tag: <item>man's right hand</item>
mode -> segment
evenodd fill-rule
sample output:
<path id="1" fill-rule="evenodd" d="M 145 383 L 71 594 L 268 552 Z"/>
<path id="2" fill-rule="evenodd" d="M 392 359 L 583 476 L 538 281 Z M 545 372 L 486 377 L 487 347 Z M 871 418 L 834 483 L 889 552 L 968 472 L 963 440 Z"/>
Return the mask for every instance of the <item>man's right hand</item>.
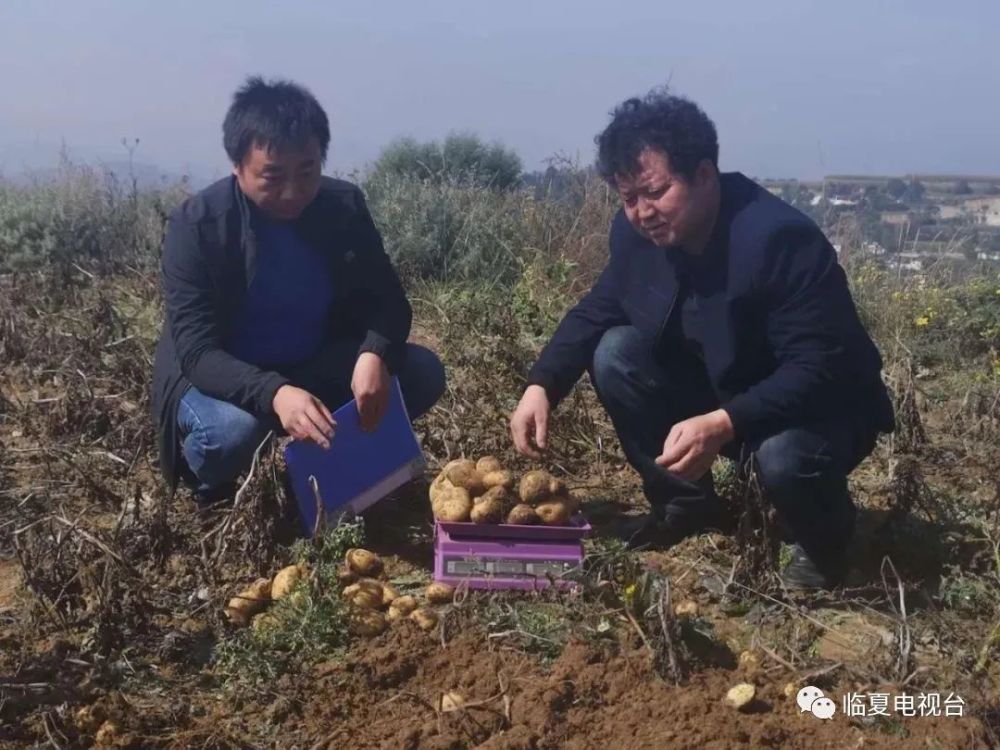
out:
<path id="1" fill-rule="evenodd" d="M 321 401 L 306 390 L 290 385 L 280 386 L 273 399 L 272 404 L 275 413 L 278 417 L 284 430 L 292 437 L 299 440 L 310 440 L 324 448 L 329 448 L 330 440 L 333 436 L 336 424 L 331 413 Z"/>
<path id="2" fill-rule="evenodd" d="M 538 385 L 529 385 L 510 419 L 510 429 L 515 446 L 519 453 L 537 460 L 541 458 L 541 452 L 547 448 L 548 422 L 551 409 L 545 389 Z"/>

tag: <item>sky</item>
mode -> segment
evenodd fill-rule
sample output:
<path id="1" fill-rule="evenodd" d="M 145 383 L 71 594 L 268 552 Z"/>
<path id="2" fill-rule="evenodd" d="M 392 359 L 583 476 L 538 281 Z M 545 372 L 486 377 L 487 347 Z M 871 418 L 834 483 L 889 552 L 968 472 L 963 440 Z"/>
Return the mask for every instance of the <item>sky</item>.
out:
<path id="1" fill-rule="evenodd" d="M 0 0 L 0 170 L 7 174 L 53 164 L 62 146 L 78 161 L 116 161 L 127 157 L 122 138 L 140 139 L 134 158 L 168 172 L 220 177 L 229 170 L 221 143 L 221 122 L 234 90 L 248 74 L 290 78 L 307 86 L 326 109 L 332 125 L 329 173 L 348 174 L 365 166 L 394 138 L 440 139 L 452 131 L 472 132 L 516 150 L 528 170 L 544 168 L 546 159 L 560 153 L 586 165 L 594 160 L 593 140 L 618 102 L 663 84 L 699 103 L 718 126 L 721 168 L 760 177 L 816 178 L 833 173 L 900 174 L 915 172 L 1000 174 L 1000 3 L 995 0 L 760 0 L 700 1 L 640 0 L 620 4 L 593 0 L 272 0 Z"/>

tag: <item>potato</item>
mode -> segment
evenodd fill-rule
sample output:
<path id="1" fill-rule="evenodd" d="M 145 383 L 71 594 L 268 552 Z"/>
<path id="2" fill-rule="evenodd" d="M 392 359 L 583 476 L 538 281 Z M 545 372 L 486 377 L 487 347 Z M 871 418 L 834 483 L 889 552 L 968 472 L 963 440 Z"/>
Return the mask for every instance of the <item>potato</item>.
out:
<path id="1" fill-rule="evenodd" d="M 489 490 L 476 500 L 469 516 L 474 523 L 483 524 L 497 524 L 502 523 L 506 515 L 509 502 L 506 490 L 500 485 Z"/>
<path id="2" fill-rule="evenodd" d="M 727 693 L 725 700 L 728 705 L 738 710 L 744 710 L 751 704 L 755 697 L 756 689 L 754 685 L 749 683 L 740 683 L 731 688 Z"/>
<path id="3" fill-rule="evenodd" d="M 413 596 L 405 595 L 397 598 L 390 604 L 387 617 L 391 621 L 399 620 L 408 616 L 417 608 L 417 601 Z"/>
<path id="4" fill-rule="evenodd" d="M 433 509 L 438 502 L 443 490 L 456 486 L 447 478 L 446 472 L 442 471 L 433 481 L 430 486 L 428 492 L 432 507 Z"/>
<path id="5" fill-rule="evenodd" d="M 391 606 L 392 602 L 399 598 L 399 593 L 397 589 L 391 585 L 383 582 L 382 587 L 382 603 L 383 607 Z"/>
<path id="6" fill-rule="evenodd" d="M 437 626 L 439 618 L 436 612 L 432 609 L 426 607 L 422 607 L 414 610 L 409 616 L 409 619 L 413 621 L 424 631 L 431 631 Z"/>
<path id="7" fill-rule="evenodd" d="M 557 499 L 550 499 L 536 506 L 535 511 L 543 524 L 553 526 L 564 526 L 568 524 L 571 517 L 571 513 L 567 504 L 561 500 Z"/>
<path id="8" fill-rule="evenodd" d="M 470 460 L 460 460 L 449 463 L 445 469 L 446 478 L 455 486 L 464 488 L 473 496 L 477 496 L 483 493 L 486 489 L 483 483 L 481 474 L 476 470 L 475 463 Z"/>
<path id="9" fill-rule="evenodd" d="M 427 586 L 425 593 L 430 604 L 443 604 L 450 603 L 454 600 L 455 589 L 452 585 L 441 582 L 433 582 Z"/>
<path id="10" fill-rule="evenodd" d="M 445 464 L 442 470 L 442 474 L 447 477 L 454 470 L 458 470 L 461 472 L 472 471 L 476 471 L 476 463 L 470 459 L 461 458 L 459 459 L 455 459 Z"/>
<path id="11" fill-rule="evenodd" d="M 490 473 L 504 470 L 500 460 L 493 456 L 483 456 L 476 462 L 475 467 L 476 471 L 485 476 Z"/>
<path id="12" fill-rule="evenodd" d="M 359 575 L 349 568 L 345 565 L 337 570 L 336 576 L 338 583 L 342 586 L 347 586 L 353 584 L 359 579 Z"/>
<path id="13" fill-rule="evenodd" d="M 266 608 L 270 600 L 271 586 L 271 579 L 261 578 L 229 600 L 225 609 L 225 613 L 230 622 L 240 627 L 244 627 L 248 625 L 252 616 Z"/>
<path id="14" fill-rule="evenodd" d="M 568 492 L 567 488 L 563 480 L 555 478 L 551 478 L 549 483 L 548 490 L 550 495 L 562 495 Z"/>
<path id="15" fill-rule="evenodd" d="M 342 598 L 356 608 L 367 609 L 381 609 L 383 599 L 383 587 L 377 581 L 362 580 L 345 588 L 342 593 Z"/>
<path id="16" fill-rule="evenodd" d="M 548 472 L 540 470 L 534 470 L 528 472 L 522 476 L 519 487 L 519 496 L 522 502 L 533 505 L 545 498 L 550 494 L 550 486 L 554 479 Z"/>
<path id="17" fill-rule="evenodd" d="M 357 573 L 362 576 L 375 576 L 381 574 L 383 567 L 383 563 L 377 554 L 364 549 L 357 548 L 348 550 L 345 557 L 345 561 L 349 569 Z"/>
<path id="18" fill-rule="evenodd" d="M 437 519 L 448 522 L 464 522 L 469 520 L 473 504 L 472 498 L 466 489 L 459 487 L 454 487 L 443 490 L 437 504 L 434 508 L 434 514 Z"/>
<path id="19" fill-rule="evenodd" d="M 271 587 L 271 598 L 278 601 L 288 595 L 298 582 L 306 578 L 308 570 L 305 565 L 300 564 L 285 567 L 278 571 L 272 580 Z"/>
<path id="20" fill-rule="evenodd" d="M 270 612 L 263 612 L 256 615 L 252 618 L 251 625 L 252 630 L 262 633 L 268 631 L 272 631 L 277 629 L 279 624 L 278 618 Z"/>
<path id="21" fill-rule="evenodd" d="M 558 500 L 564 503 L 568 508 L 572 516 L 579 511 L 581 503 L 580 499 L 568 490 L 550 497 L 549 500 Z"/>
<path id="22" fill-rule="evenodd" d="M 351 632 L 358 636 L 367 637 L 371 637 L 379 634 L 385 630 L 387 626 L 387 622 L 385 616 L 380 612 L 370 609 L 356 610 L 352 612 L 349 618 L 349 625 Z"/>
<path id="23" fill-rule="evenodd" d="M 506 523 L 510 524 L 521 525 L 535 525 L 541 522 L 540 517 L 532 506 L 524 503 L 521 503 L 514 506 L 508 514 Z"/>
<path id="24" fill-rule="evenodd" d="M 252 599 L 261 601 L 265 603 L 271 599 L 271 580 L 267 578 L 259 578 L 244 591 L 240 595 Z"/>
<path id="25" fill-rule="evenodd" d="M 497 487 L 502 487 L 508 491 L 513 490 L 515 482 L 513 473 L 507 470 L 497 470 L 482 475 L 482 482 L 487 490 Z"/>

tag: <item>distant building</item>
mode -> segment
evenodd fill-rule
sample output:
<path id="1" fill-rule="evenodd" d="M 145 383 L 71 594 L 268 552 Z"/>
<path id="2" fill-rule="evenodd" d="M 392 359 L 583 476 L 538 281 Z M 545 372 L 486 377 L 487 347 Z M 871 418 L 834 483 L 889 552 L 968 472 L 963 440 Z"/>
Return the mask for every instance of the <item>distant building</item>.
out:
<path id="1" fill-rule="evenodd" d="M 862 251 L 867 254 L 874 256 L 883 256 L 887 254 L 886 248 L 877 242 L 871 241 L 862 242 Z"/>
<path id="2" fill-rule="evenodd" d="M 851 199 L 836 197 L 824 198 L 822 194 L 818 194 L 813 196 L 809 203 L 813 206 L 817 206 L 824 202 L 832 206 L 856 206 L 858 201 Z"/>
<path id="3" fill-rule="evenodd" d="M 894 210 L 890 211 L 882 211 L 880 214 L 880 221 L 885 224 L 896 225 L 896 226 L 905 224 L 911 221 L 911 217 L 909 211 L 903 210 Z"/>
<path id="4" fill-rule="evenodd" d="M 973 197 L 962 202 L 962 207 L 966 215 L 970 217 L 975 223 L 982 224 L 989 226 L 1000 227 L 1000 196 Z"/>

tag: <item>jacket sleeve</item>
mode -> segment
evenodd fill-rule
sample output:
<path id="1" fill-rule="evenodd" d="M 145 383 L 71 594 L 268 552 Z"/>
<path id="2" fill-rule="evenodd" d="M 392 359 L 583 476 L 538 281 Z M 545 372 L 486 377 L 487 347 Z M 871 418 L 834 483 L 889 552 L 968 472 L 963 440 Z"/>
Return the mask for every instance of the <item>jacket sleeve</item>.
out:
<path id="1" fill-rule="evenodd" d="M 846 350 L 845 329 L 856 314 L 845 274 L 838 263 L 833 249 L 819 230 L 813 227 L 797 227 L 776 233 L 768 244 L 763 264 L 756 281 L 764 309 L 766 337 L 777 365 L 769 376 L 722 406 L 731 418 L 736 434 L 744 439 L 763 436 L 783 429 L 817 411 L 832 398 L 836 398 L 838 383 L 852 376 Z"/>
<path id="2" fill-rule="evenodd" d="M 263 370 L 232 356 L 222 348 L 222 336 L 210 278 L 200 247 L 201 242 L 197 224 L 175 215 L 168 224 L 162 263 L 162 277 L 167 323 L 178 356 L 181 372 L 194 386 L 207 395 L 232 403 L 249 412 L 258 415 L 273 414 L 272 401 L 277 390 L 289 381 L 280 374 Z"/>
<path id="3" fill-rule="evenodd" d="M 629 322 L 619 302 L 614 263 L 613 259 L 607 265 L 590 291 L 565 316 L 529 373 L 527 381 L 529 385 L 535 384 L 543 387 L 553 408 L 566 396 L 591 362 L 595 351 L 604 333 L 612 327 Z"/>
<path id="4" fill-rule="evenodd" d="M 377 354 L 385 361 L 390 372 L 395 373 L 401 368 L 406 353 L 406 342 L 410 332 L 412 317 L 412 309 L 398 276 L 385 250 L 381 236 L 376 227 L 361 192 L 358 188 L 355 195 L 356 209 L 354 235 L 360 241 L 357 249 L 358 261 L 362 264 L 358 274 L 359 284 L 358 290 L 367 302 L 364 323 L 366 330 L 358 353 L 369 352 Z"/>

